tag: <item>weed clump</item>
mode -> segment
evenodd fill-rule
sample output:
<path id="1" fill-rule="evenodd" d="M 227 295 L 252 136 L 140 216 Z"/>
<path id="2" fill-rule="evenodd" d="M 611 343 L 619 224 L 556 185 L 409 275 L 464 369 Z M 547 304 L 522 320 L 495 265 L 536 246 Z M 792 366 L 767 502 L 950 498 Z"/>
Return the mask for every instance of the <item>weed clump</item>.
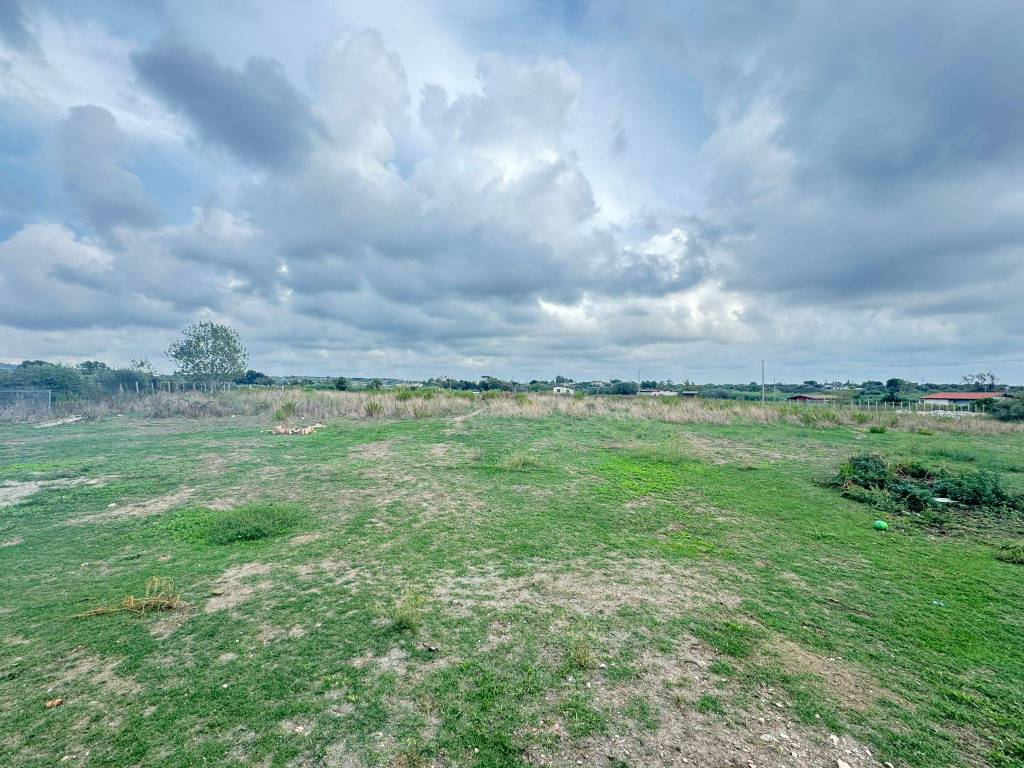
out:
<path id="1" fill-rule="evenodd" d="M 417 632 L 423 621 L 423 614 L 426 601 L 419 592 L 412 591 L 404 594 L 400 600 L 390 609 L 388 618 L 391 622 L 391 628 L 395 631 L 413 633 Z"/>
<path id="2" fill-rule="evenodd" d="M 75 618 L 83 618 L 101 615 L 106 615 L 126 612 L 130 613 L 143 614 L 151 612 L 166 611 L 175 609 L 182 605 L 180 595 L 175 592 L 174 583 L 172 579 L 161 577 L 151 577 L 145 582 L 143 596 L 139 598 L 129 594 L 116 604 L 108 606 L 103 606 L 77 614 Z"/>
<path id="3" fill-rule="evenodd" d="M 1002 484 L 998 475 L 985 471 L 970 471 L 954 473 L 943 470 L 934 471 L 914 461 L 888 461 L 876 454 L 858 454 L 843 463 L 829 483 L 847 497 L 892 515 L 907 514 L 917 516 L 923 523 L 941 528 L 958 517 L 1004 517 L 1024 512 L 1024 499 L 1009 493 Z"/>
<path id="4" fill-rule="evenodd" d="M 205 533 L 205 538 L 208 543 L 215 545 L 227 545 L 242 542 L 249 542 L 269 538 L 287 532 L 292 529 L 296 516 L 290 508 L 269 504 L 249 504 L 219 513 L 211 520 Z"/>
<path id="5" fill-rule="evenodd" d="M 1007 563 L 1019 565 L 1024 565 L 1024 544 L 1008 544 L 1002 545 L 996 555 L 996 559 Z"/>

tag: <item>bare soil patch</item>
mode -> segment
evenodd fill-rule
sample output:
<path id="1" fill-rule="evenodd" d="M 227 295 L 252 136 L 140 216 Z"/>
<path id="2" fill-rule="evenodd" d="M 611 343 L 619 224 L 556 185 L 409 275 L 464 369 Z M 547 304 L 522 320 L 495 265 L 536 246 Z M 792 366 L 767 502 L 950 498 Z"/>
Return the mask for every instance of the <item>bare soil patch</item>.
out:
<path id="1" fill-rule="evenodd" d="M 252 577 L 268 575 L 272 570 L 272 565 L 264 563 L 246 563 L 233 566 L 224 571 L 213 585 L 211 597 L 207 599 L 204 608 L 205 614 L 233 608 L 241 604 L 258 592 L 270 589 L 272 584 L 266 580 L 252 581 Z"/>
<path id="2" fill-rule="evenodd" d="M 710 650 L 692 638 L 672 654 L 661 654 L 648 650 L 637 660 L 642 674 L 623 684 L 615 684 L 592 672 L 585 687 L 593 694 L 593 704 L 600 710 L 622 714 L 634 701 L 643 701 L 658 724 L 655 730 L 625 716 L 610 726 L 607 733 L 574 740 L 559 717 L 542 723 L 531 735 L 554 738 L 553 749 L 535 748 L 525 757 L 535 765 L 599 765 L 615 758 L 631 765 L 688 766 L 786 766 L 790 768 L 815 768 L 840 766 L 839 759 L 852 768 L 866 768 L 880 765 L 867 748 L 851 739 L 795 723 L 780 692 L 762 687 L 749 710 L 706 715 L 695 708 L 700 695 L 722 693 L 708 669 L 713 658 Z"/>
<path id="3" fill-rule="evenodd" d="M 700 572 L 660 560 L 633 559 L 612 562 L 568 561 L 557 570 L 540 569 L 530 575 L 510 578 L 493 571 L 483 571 L 467 576 L 441 576 L 434 588 L 434 596 L 457 614 L 463 614 L 476 603 L 501 611 L 523 604 L 567 609 L 583 617 L 612 612 L 626 606 L 649 606 L 660 614 L 671 614 L 714 602 L 730 607 L 738 606 L 739 598 L 725 590 L 709 572 Z"/>
<path id="4" fill-rule="evenodd" d="M 50 480 L 8 481 L 0 484 L 0 507 L 12 505 L 41 490 L 51 488 L 70 488 L 78 486 L 101 486 L 106 484 L 117 476 L 103 476 L 95 478 L 66 478 Z"/>
<path id="5" fill-rule="evenodd" d="M 832 696 L 846 707 L 857 710 L 865 710 L 875 703 L 882 696 L 893 698 L 893 694 L 882 687 L 866 673 L 841 659 L 824 657 L 791 641 L 776 638 L 769 650 L 776 655 L 788 672 L 809 673 L 822 680 Z"/>
<path id="6" fill-rule="evenodd" d="M 107 522 L 136 517 L 144 517 L 161 514 L 188 501 L 196 490 L 192 488 L 186 487 L 168 494 L 139 502 L 112 506 L 100 512 L 68 520 L 65 525 L 75 525 Z"/>

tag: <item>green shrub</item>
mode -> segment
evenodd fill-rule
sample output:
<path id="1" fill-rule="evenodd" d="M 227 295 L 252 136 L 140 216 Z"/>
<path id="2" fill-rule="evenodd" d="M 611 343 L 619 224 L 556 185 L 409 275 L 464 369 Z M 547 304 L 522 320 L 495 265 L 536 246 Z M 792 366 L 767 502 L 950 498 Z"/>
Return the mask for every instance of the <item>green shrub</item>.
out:
<path id="1" fill-rule="evenodd" d="M 1016 543 L 1018 544 L 1006 544 L 1002 545 L 996 555 L 996 559 L 1008 563 L 1019 565 L 1024 565 L 1024 544 Z"/>
<path id="2" fill-rule="evenodd" d="M 945 473 L 937 478 L 934 485 L 935 493 L 973 507 L 998 507 L 1007 505 L 1012 499 L 1003 487 L 997 474 L 985 471 L 977 471 L 954 475 Z"/>
<path id="3" fill-rule="evenodd" d="M 986 410 L 992 417 L 1002 421 L 1024 421 L 1024 397 L 1012 397 L 994 398 L 987 407 Z"/>
<path id="4" fill-rule="evenodd" d="M 289 400 L 282 402 L 275 412 L 274 418 L 279 421 L 285 421 L 296 415 L 298 408 L 297 404 L 294 401 Z"/>
<path id="5" fill-rule="evenodd" d="M 858 411 L 852 414 L 852 421 L 856 424 L 862 425 L 867 423 L 871 421 L 871 417 L 869 414 L 862 412 Z"/>
<path id="6" fill-rule="evenodd" d="M 295 511 L 288 507 L 270 504 L 249 504 L 229 510 L 214 513 L 206 526 L 204 538 L 207 543 L 215 545 L 225 545 L 262 540 L 283 534 L 293 530 L 298 517 Z"/>
<path id="7" fill-rule="evenodd" d="M 526 405 L 529 401 L 529 397 L 524 393 L 517 393 L 514 398 L 516 403 L 522 405 Z"/>
<path id="8" fill-rule="evenodd" d="M 396 399 L 400 401 L 406 401 L 411 400 L 414 396 L 413 390 L 406 389 L 402 389 L 397 391 L 396 395 Z"/>
<path id="9" fill-rule="evenodd" d="M 855 485 L 864 488 L 883 488 L 893 479 L 893 475 L 885 461 L 876 454 L 860 454 L 852 457 L 840 467 L 834 483 L 840 486 Z"/>
<path id="10" fill-rule="evenodd" d="M 365 405 L 365 413 L 367 417 L 373 418 L 381 415 L 384 410 L 383 404 L 378 400 L 369 400 Z"/>
<path id="11" fill-rule="evenodd" d="M 868 430 L 869 433 L 878 434 L 885 433 L 887 430 L 886 426 L 880 425 L 871 425 Z"/>
<path id="12" fill-rule="evenodd" d="M 911 513 L 919 522 L 943 529 L 956 518 L 967 519 L 970 511 L 1001 515 L 1017 510 L 1024 510 L 1024 500 L 1007 492 L 996 473 L 981 471 L 957 473 L 934 471 L 916 461 L 900 460 L 889 463 L 876 454 L 860 454 L 852 457 L 840 466 L 830 485 L 839 488 L 846 498 L 867 504 L 884 513 L 893 515 Z M 935 497 L 946 497 L 962 505 L 957 507 L 935 503 Z"/>

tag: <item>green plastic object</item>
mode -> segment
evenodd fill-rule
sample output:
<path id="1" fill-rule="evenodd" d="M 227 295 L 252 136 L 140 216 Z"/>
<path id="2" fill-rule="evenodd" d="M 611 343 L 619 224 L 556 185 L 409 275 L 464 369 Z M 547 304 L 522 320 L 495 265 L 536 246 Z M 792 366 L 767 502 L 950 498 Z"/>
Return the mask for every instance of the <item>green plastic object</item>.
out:
<path id="1" fill-rule="evenodd" d="M 883 531 L 888 530 L 888 525 L 886 521 L 882 520 L 876 520 L 874 523 L 874 528 Z"/>

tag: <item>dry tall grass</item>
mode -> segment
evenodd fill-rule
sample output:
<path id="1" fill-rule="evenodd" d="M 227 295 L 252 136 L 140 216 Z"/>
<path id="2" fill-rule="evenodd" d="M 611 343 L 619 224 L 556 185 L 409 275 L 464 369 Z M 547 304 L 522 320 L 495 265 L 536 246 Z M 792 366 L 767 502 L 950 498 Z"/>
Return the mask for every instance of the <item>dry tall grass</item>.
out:
<path id="1" fill-rule="evenodd" d="M 464 416 L 476 412 L 494 417 L 535 419 L 555 415 L 576 418 L 596 417 L 676 423 L 737 424 L 790 423 L 819 429 L 834 426 L 882 427 L 904 431 L 924 430 L 984 434 L 1024 432 L 1024 424 L 1000 422 L 985 416 L 945 417 L 928 413 L 872 411 L 844 408 L 701 399 L 596 396 L 581 398 L 536 394 L 487 393 L 484 397 L 471 393 L 428 390 L 369 392 L 340 392 L 331 390 L 245 389 L 214 393 L 162 393 L 140 397 L 125 395 L 97 402 L 58 404 L 53 415 L 78 413 L 90 418 L 123 415 L 160 419 L 174 417 L 205 418 L 248 416 L 289 423 L 360 419 L 389 420 Z M 23 420 L 25 414 L 18 412 L 12 420 Z"/>

